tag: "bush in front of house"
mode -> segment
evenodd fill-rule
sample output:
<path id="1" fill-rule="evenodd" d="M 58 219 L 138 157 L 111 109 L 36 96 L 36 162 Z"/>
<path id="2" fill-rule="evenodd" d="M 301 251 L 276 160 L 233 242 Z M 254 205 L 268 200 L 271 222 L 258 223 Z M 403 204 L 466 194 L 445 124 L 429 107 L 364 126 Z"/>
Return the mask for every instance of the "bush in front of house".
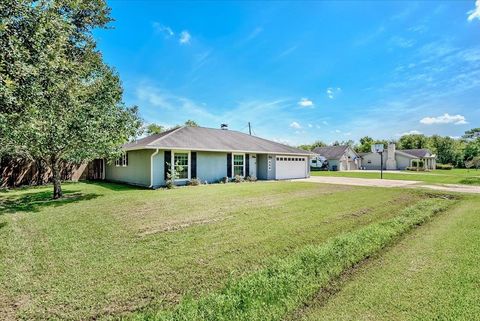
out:
<path id="1" fill-rule="evenodd" d="M 257 177 L 255 176 L 247 176 L 245 180 L 249 182 L 255 182 L 257 181 Z"/>
<path id="2" fill-rule="evenodd" d="M 419 167 L 423 168 L 424 166 L 424 162 L 421 160 L 412 160 L 412 167 Z"/>
<path id="3" fill-rule="evenodd" d="M 218 182 L 225 184 L 229 182 L 229 181 L 228 177 L 224 177 Z"/>
<path id="4" fill-rule="evenodd" d="M 244 177 L 239 175 L 235 175 L 234 179 L 233 179 L 235 183 L 241 183 L 245 181 Z"/>
<path id="5" fill-rule="evenodd" d="M 422 167 L 417 167 L 419 168 L 411 166 L 409 167 L 407 167 L 406 170 L 409 171 L 427 171 L 426 169 Z"/>
<path id="6" fill-rule="evenodd" d="M 201 185 L 201 180 L 200 180 L 197 178 L 194 178 L 190 179 L 188 182 L 187 180 L 187 185 L 190 186 L 196 186 Z"/>
<path id="7" fill-rule="evenodd" d="M 436 169 L 441 170 L 451 170 L 455 167 L 453 165 L 449 164 L 438 164 L 438 162 L 436 165 Z"/>
<path id="8" fill-rule="evenodd" d="M 174 184 L 173 180 L 169 179 L 166 181 L 166 185 L 165 185 L 167 189 L 173 189 L 175 188 L 175 184 Z"/>

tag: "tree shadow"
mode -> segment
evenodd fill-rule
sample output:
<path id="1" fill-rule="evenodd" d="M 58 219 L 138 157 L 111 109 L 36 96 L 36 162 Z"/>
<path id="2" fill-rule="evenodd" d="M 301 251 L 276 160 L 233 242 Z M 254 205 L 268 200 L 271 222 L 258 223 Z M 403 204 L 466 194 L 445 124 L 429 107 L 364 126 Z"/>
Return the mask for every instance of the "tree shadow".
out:
<path id="1" fill-rule="evenodd" d="M 89 180 L 87 181 L 83 181 L 81 182 L 88 184 L 95 185 L 114 191 L 118 191 L 137 190 L 146 190 L 150 188 L 140 186 L 128 185 L 128 184 L 112 182 L 95 180 Z"/>
<path id="2" fill-rule="evenodd" d="M 53 191 L 34 191 L 29 193 L 12 195 L 11 196 L 3 195 L 0 198 L 0 215 L 6 214 L 10 214 L 18 212 L 39 212 L 42 208 L 49 207 L 56 207 L 68 204 L 96 198 L 101 195 L 90 193 L 86 194 L 79 192 L 74 192 L 66 190 L 68 191 L 64 191 L 64 197 L 56 200 L 52 199 Z"/>

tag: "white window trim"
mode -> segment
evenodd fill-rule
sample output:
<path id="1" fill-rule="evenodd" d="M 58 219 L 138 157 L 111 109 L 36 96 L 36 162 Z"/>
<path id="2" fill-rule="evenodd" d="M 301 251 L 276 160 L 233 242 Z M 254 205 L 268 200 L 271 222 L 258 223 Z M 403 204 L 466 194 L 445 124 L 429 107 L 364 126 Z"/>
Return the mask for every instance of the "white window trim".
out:
<path id="1" fill-rule="evenodd" d="M 171 158 L 170 163 L 171 169 L 170 167 L 171 173 L 174 173 L 174 165 L 175 167 L 174 161 L 174 157 L 175 153 L 183 154 L 188 153 L 188 164 L 187 171 L 188 177 L 186 178 L 175 179 L 175 181 L 181 182 L 190 180 L 191 178 L 191 151 L 179 150 L 172 150 L 171 153 Z"/>
<path id="2" fill-rule="evenodd" d="M 246 154 L 244 153 L 232 153 L 232 161 L 231 159 L 232 165 L 231 163 L 232 169 L 232 177 L 235 177 L 235 166 L 239 166 L 238 165 L 234 165 L 234 161 L 235 155 L 239 155 L 243 156 L 243 176 L 241 177 L 246 177 L 245 173 L 246 161 Z"/>
<path id="3" fill-rule="evenodd" d="M 125 151 L 125 152 L 121 154 L 121 156 L 116 159 L 115 160 L 115 166 L 118 167 L 127 167 L 127 151 Z"/>

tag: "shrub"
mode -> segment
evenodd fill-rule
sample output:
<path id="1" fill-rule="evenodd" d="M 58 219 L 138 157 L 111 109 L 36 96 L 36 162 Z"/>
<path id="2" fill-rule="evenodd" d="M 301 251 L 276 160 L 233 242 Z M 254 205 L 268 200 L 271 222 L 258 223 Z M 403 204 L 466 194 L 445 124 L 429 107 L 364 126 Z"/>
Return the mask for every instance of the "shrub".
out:
<path id="1" fill-rule="evenodd" d="M 454 166 L 450 164 L 436 164 L 436 169 L 443 170 L 452 170 Z"/>
<path id="2" fill-rule="evenodd" d="M 169 178 L 166 182 L 166 187 L 167 189 L 171 189 L 175 188 L 175 186 L 174 182 L 170 179 Z"/>
<path id="3" fill-rule="evenodd" d="M 245 180 L 242 176 L 238 175 L 235 175 L 234 180 L 235 183 L 241 183 L 245 181 Z"/>
<path id="4" fill-rule="evenodd" d="M 223 177 L 220 181 L 220 183 L 224 183 L 225 184 L 229 182 L 229 181 L 228 177 Z"/>
<path id="5" fill-rule="evenodd" d="M 415 167 L 422 167 L 423 169 L 424 165 L 424 161 L 420 160 L 412 160 L 412 166 Z"/>
<path id="6" fill-rule="evenodd" d="M 194 178 L 190 179 L 188 182 L 187 180 L 187 185 L 190 186 L 196 186 L 201 185 L 201 181 L 197 178 Z"/>
<path id="7" fill-rule="evenodd" d="M 257 181 L 257 177 L 255 176 L 247 176 L 246 179 L 246 181 L 251 182 L 255 182 Z"/>
<path id="8" fill-rule="evenodd" d="M 412 167 L 407 167 L 406 170 L 411 171 L 426 171 L 426 169 L 422 167 L 414 167 L 410 166 Z"/>

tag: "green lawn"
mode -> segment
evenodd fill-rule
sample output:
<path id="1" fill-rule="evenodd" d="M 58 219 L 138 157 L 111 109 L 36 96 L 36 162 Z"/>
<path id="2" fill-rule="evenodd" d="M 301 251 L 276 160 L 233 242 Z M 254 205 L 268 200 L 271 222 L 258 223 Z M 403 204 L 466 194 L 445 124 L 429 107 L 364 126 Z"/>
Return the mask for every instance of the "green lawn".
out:
<path id="1" fill-rule="evenodd" d="M 480 170 L 458 169 L 453 169 L 451 170 L 436 170 L 428 172 L 421 172 L 403 171 L 396 173 L 383 173 L 383 179 L 402 180 L 410 180 L 419 181 L 432 184 L 457 184 L 480 185 Z M 344 171 L 312 171 L 311 176 L 332 176 L 343 177 L 366 178 L 380 178 L 380 173 L 366 170 L 361 172 L 355 171 L 356 172 Z"/>
<path id="2" fill-rule="evenodd" d="M 298 311 L 293 319 L 306 321 L 315 320 L 480 320 L 480 197 L 472 197 L 464 201 L 457 207 L 416 230 L 382 255 L 367 262 L 332 286 L 328 292 L 320 293 L 316 299 L 310 303 L 308 308 Z"/>
<path id="3" fill-rule="evenodd" d="M 320 245 L 332 238 L 396 216 L 404 209 L 429 197 L 425 192 L 411 190 L 366 188 L 292 182 L 260 182 L 238 184 L 214 185 L 154 191 L 111 184 L 69 184 L 64 186 L 66 198 L 59 201 L 50 201 L 51 187 L 33 188 L 0 193 L 0 305 L 0 314 L 6 319 L 58 319 L 81 320 L 123 314 L 133 311 L 172 308 L 185 296 L 197 297 L 221 288 L 228 280 L 247 275 L 264 267 L 274 260 L 288 256 L 307 245 Z"/>

